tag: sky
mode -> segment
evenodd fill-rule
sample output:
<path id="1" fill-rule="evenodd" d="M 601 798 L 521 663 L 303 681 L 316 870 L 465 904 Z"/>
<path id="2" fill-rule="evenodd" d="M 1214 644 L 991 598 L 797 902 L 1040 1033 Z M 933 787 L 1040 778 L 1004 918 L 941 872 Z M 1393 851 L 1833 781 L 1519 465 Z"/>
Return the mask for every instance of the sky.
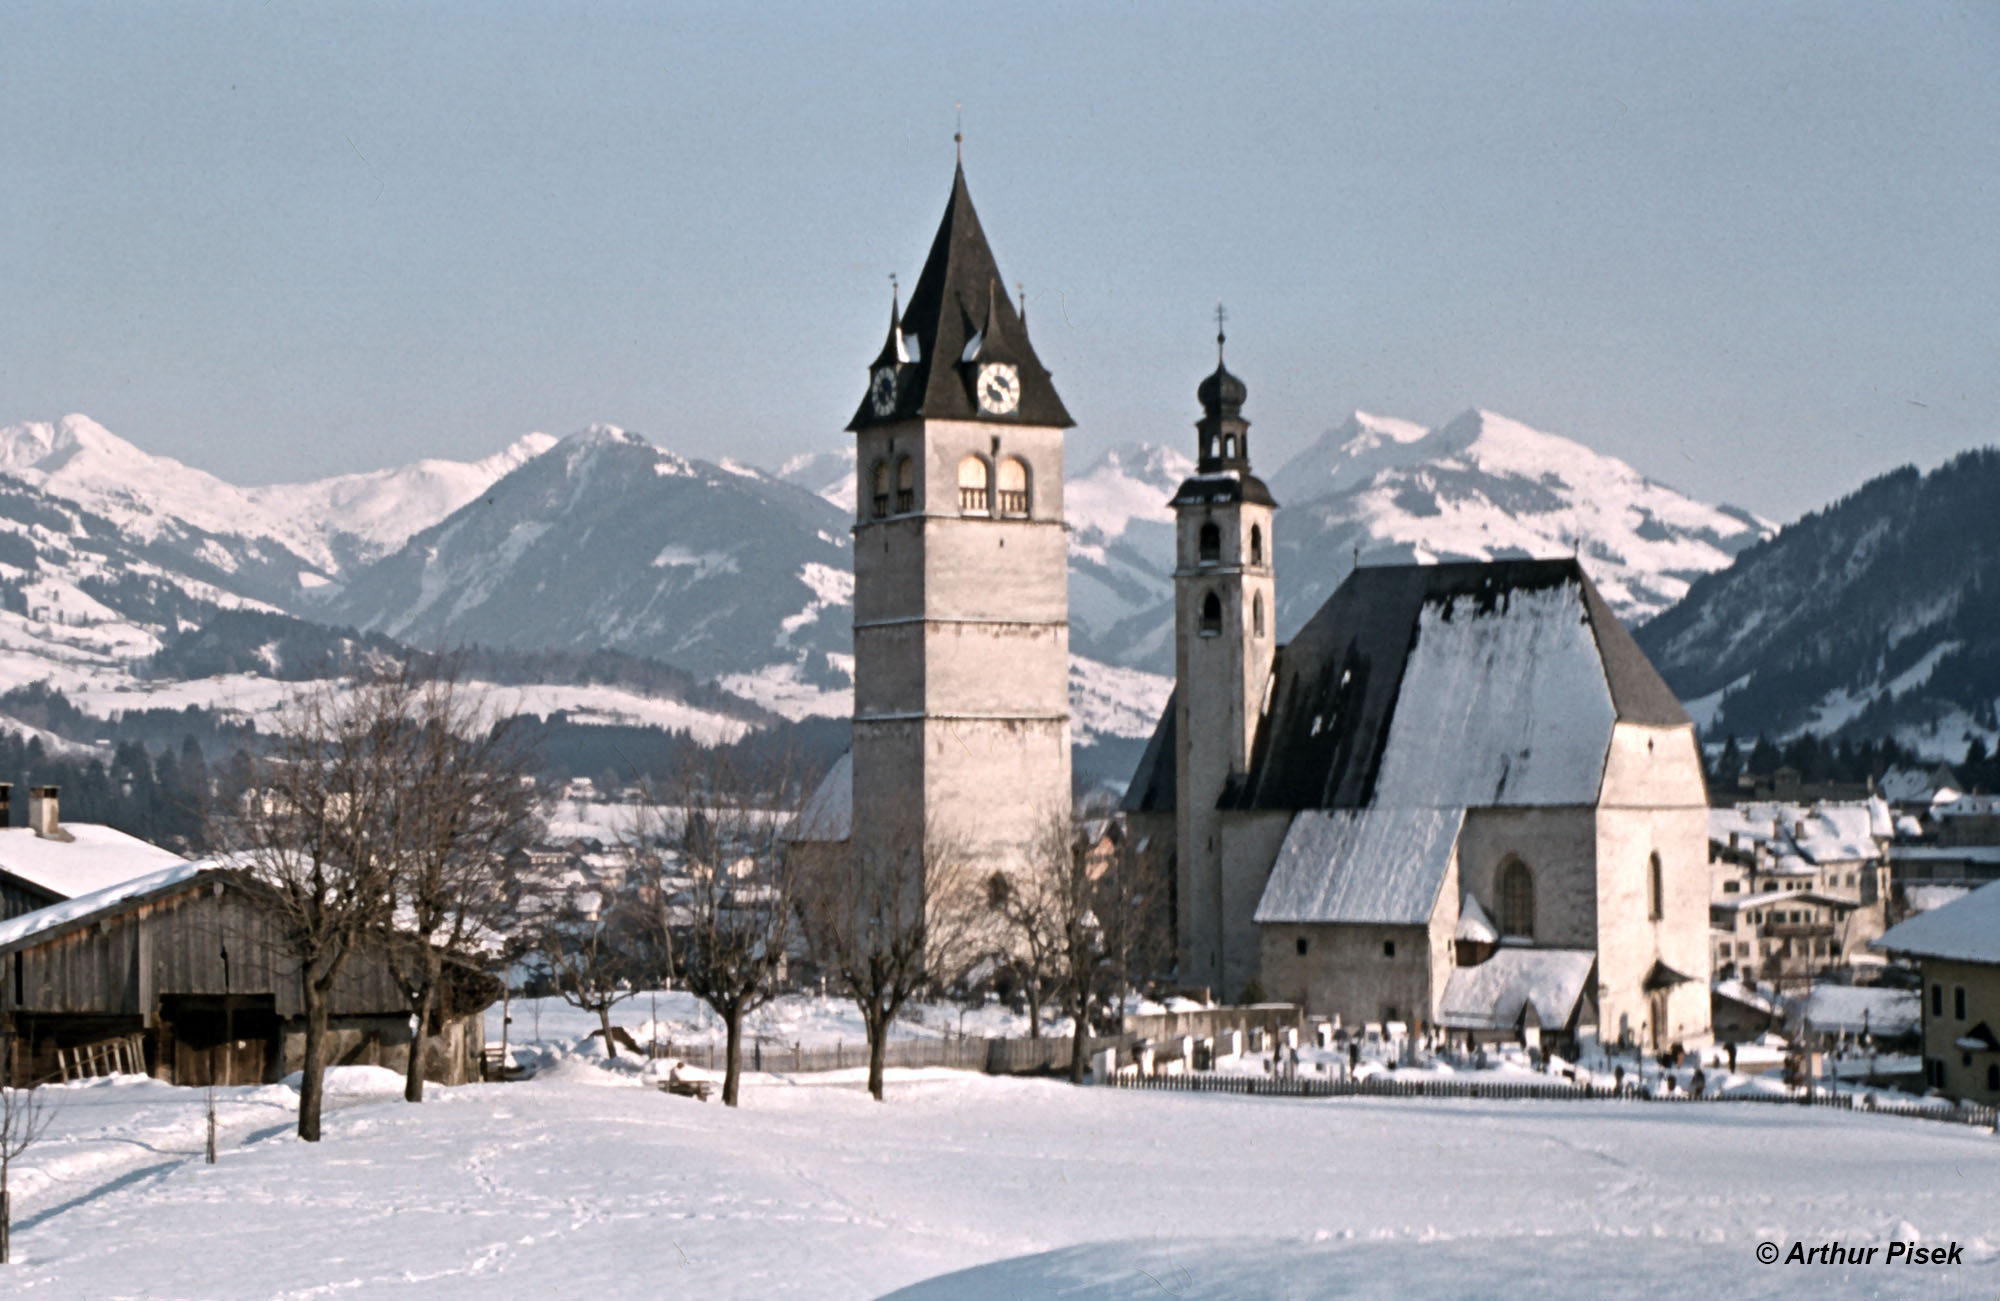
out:
<path id="1" fill-rule="evenodd" d="M 1214 364 L 1214 305 L 1229 305 L 1229 366 L 1246 379 L 1260 462 L 1269 469 L 1359 408 L 1437 425 L 1476 405 L 1585 442 L 1684 490 L 1789 520 L 1907 461 L 1929 466 L 2000 435 L 2000 7 L 1989 3 L 868 5 L 101 3 L 0 2 L 0 425 L 82 411 L 135 443 L 243 483 L 295 480 L 437 456 L 476 459 L 535 429 L 559 435 L 605 420 L 688 454 L 775 466 L 793 453 L 840 448 L 885 328 L 891 272 L 912 284 L 949 192 L 955 107 L 962 105 L 967 178 L 1004 275 L 1024 286 L 1033 341 L 1075 418 L 1072 467 L 1128 439 L 1192 445 L 1196 384 Z"/>

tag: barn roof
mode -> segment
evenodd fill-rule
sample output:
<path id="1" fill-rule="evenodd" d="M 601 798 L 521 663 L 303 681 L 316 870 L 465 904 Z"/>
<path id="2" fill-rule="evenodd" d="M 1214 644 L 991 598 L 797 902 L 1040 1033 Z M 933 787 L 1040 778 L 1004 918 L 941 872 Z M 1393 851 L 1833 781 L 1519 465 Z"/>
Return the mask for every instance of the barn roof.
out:
<path id="1" fill-rule="evenodd" d="M 1270 711 L 1261 725 L 1250 772 L 1223 796 L 1223 807 L 1246 809 L 1350 808 L 1417 803 L 1434 807 L 1594 802 L 1614 721 L 1680 727 L 1689 718 L 1573 558 L 1361 568 L 1354 571 L 1292 640 L 1275 668 Z"/>
<path id="2" fill-rule="evenodd" d="M 182 856 L 111 827 L 97 824 L 64 822 L 61 829 L 69 839 L 40 837 L 32 828 L 0 828 L 0 869 L 32 886 L 65 899 L 95 892 L 187 861 Z"/>
<path id="3" fill-rule="evenodd" d="M 0 954 L 45 940 L 101 917 L 126 911 L 152 899 L 180 891 L 203 876 L 237 875 L 236 869 L 213 859 L 194 861 L 183 860 L 138 877 L 25 914 L 0 923 Z"/>
<path id="4" fill-rule="evenodd" d="M 1253 919 L 1259 923 L 1334 923 L 1423 924 L 1429 920 L 1450 864 L 1463 820 L 1463 809 L 1414 809 L 1303 811 L 1292 819 Z"/>

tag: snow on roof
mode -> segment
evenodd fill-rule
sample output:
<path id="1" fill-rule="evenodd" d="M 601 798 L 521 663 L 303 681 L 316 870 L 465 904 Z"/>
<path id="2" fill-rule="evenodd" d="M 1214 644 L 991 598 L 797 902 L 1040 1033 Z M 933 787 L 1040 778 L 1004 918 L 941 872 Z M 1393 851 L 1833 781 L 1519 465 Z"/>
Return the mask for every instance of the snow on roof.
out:
<path id="1" fill-rule="evenodd" d="M 1933 816 L 1941 819 L 1965 816 L 1991 816 L 2000 815 L 2000 795 L 1964 794 L 1946 802 L 1934 804 L 1931 810 Z"/>
<path id="2" fill-rule="evenodd" d="M 70 840 L 42 838 L 29 828 L 0 828 L 0 869 L 43 889 L 69 899 L 91 893 L 186 861 L 182 856 L 108 826 L 84 823 L 63 823 Z"/>
<path id="3" fill-rule="evenodd" d="M 1714 994 L 1767 1013 L 1776 1014 L 1780 1009 L 1759 991 L 1737 979 L 1716 979 L 1711 987 Z"/>
<path id="4" fill-rule="evenodd" d="M 1784 857 L 1791 855 L 1816 864 L 1880 858 L 1880 842 L 1894 838 L 1895 828 L 1889 806 L 1877 796 L 1865 800 L 1817 801 L 1811 804 L 1771 801 L 1746 802 L 1731 808 L 1710 809 L 1709 834 L 1712 841 L 1726 844 L 1733 834 L 1741 847 L 1746 841 Z"/>
<path id="5" fill-rule="evenodd" d="M 1797 900 L 1842 908 L 1857 908 L 1862 905 L 1858 899 L 1817 890 L 1791 889 L 1760 892 L 1756 894 L 1720 899 L 1711 902 L 1711 908 L 1732 911 L 1768 906 Z"/>
<path id="6" fill-rule="evenodd" d="M 1889 854 L 1894 862 L 1959 862 L 2000 864 L 2000 846 L 1986 845 L 1948 847 L 1938 846 L 1893 846 Z"/>
<path id="7" fill-rule="evenodd" d="M 1490 943 L 1497 942 L 1500 937 L 1498 930 L 1472 893 L 1468 890 L 1463 897 L 1455 939 Z"/>
<path id="8" fill-rule="evenodd" d="M 1864 1028 L 1876 1035 L 1892 1037 L 1913 1032 L 1921 1022 L 1921 1001 L 1919 991 L 1876 987 L 1821 984 L 1814 987 L 1795 1005 L 1801 1024 L 1808 1030 L 1824 1034 L 1860 1034 Z"/>
<path id="9" fill-rule="evenodd" d="M 1903 887 L 1904 899 L 1913 914 L 1927 912 L 1954 902 L 1970 893 L 1970 886 L 1909 883 Z"/>
<path id="10" fill-rule="evenodd" d="M 1884 773 L 1878 783 L 1878 788 L 1889 801 L 1902 804 L 1929 803 L 1939 788 L 1945 786 L 1955 786 L 1958 780 L 1948 767 L 1942 766 L 1927 771 L 1910 767 L 1894 767 Z"/>
<path id="11" fill-rule="evenodd" d="M 191 861 L 176 858 L 174 864 L 141 876 L 10 919 L 0 924 L 0 949 L 11 947 L 31 937 L 75 922 L 134 898 L 156 892 L 190 880 L 204 871 L 220 869 L 224 864 L 212 859 Z"/>
<path id="12" fill-rule="evenodd" d="M 1259 923 L 1352 923 L 1423 924 L 1429 920 L 1453 854 L 1464 814 L 1462 809 L 1421 809 L 1306 810 L 1293 817 L 1253 919 Z"/>
<path id="13" fill-rule="evenodd" d="M 1377 804 L 1421 803 L 1439 808 L 1491 805 L 1587 805 L 1595 802 L 1616 715 L 1579 587 L 1565 584 L 1538 590 L 1515 590 L 1488 610 L 1478 596 L 1460 596 L 1424 605 L 1395 708 L 1376 786 Z"/>
<path id="14" fill-rule="evenodd" d="M 1985 885 L 1957 901 L 1907 919 L 1869 943 L 1871 948 L 1916 956 L 2000 965 L 2000 881 Z"/>
<path id="15" fill-rule="evenodd" d="M 1531 1004 L 1542 1027 L 1566 1026 L 1595 964 L 1594 951 L 1505 946 L 1480 965 L 1453 969 L 1440 1002 L 1439 1020 L 1443 1026 L 1460 1029 L 1510 1029 L 1521 1024 L 1525 1009 Z"/>
<path id="16" fill-rule="evenodd" d="M 1897 837 L 1918 838 L 1925 834 L 1921 822 L 1912 815 L 1905 814 L 1898 817 L 1895 821 L 1894 827 Z"/>
<path id="17" fill-rule="evenodd" d="M 838 842 L 850 839 L 852 823 L 853 782 L 851 752 L 841 755 L 805 804 L 789 832 L 788 838 L 794 841 L 819 842 Z"/>

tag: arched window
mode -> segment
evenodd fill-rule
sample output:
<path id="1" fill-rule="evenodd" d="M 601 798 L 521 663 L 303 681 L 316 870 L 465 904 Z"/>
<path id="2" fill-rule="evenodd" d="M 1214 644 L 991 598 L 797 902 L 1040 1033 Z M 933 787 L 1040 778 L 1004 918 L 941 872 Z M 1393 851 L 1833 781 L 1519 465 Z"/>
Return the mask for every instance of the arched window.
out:
<path id="1" fill-rule="evenodd" d="M 1530 870 L 1519 859 L 1509 859 L 1502 867 L 1500 878 L 1500 926 L 1503 936 L 1532 939 L 1534 934 L 1534 887 Z"/>
<path id="2" fill-rule="evenodd" d="M 1225 434 L 1220 440 L 1220 454 L 1223 459 L 1233 458 L 1235 444 L 1233 436 Z"/>
<path id="3" fill-rule="evenodd" d="M 1263 561 L 1263 542 L 1260 526 L 1254 524 L 1250 532 L 1249 557 L 1251 565 L 1261 565 Z"/>
<path id="4" fill-rule="evenodd" d="M 1264 606 L 1260 592 L 1253 597 L 1253 635 L 1258 638 L 1262 638 L 1265 634 L 1265 623 Z"/>
<path id="5" fill-rule="evenodd" d="M 1662 865 L 1660 857 L 1656 851 L 1649 855 L 1648 870 L 1648 915 L 1650 920 L 1659 921 L 1664 917 L 1664 895 Z"/>
<path id="6" fill-rule="evenodd" d="M 988 513 L 991 509 L 989 496 L 990 478 L 988 465 L 984 459 L 976 455 L 967 455 L 959 464 L 958 474 L 960 506 L 963 512 Z"/>
<path id="7" fill-rule="evenodd" d="M 1202 524 L 1198 537 L 1198 562 L 1202 564 L 1219 564 L 1221 551 L 1221 530 L 1212 520 Z"/>
<path id="8" fill-rule="evenodd" d="M 997 501 L 999 514 L 1006 516 L 1026 516 L 1029 512 L 1029 497 L 1027 468 L 1019 459 L 1009 457 L 999 464 L 997 476 Z"/>
<path id="9" fill-rule="evenodd" d="M 1219 635 L 1222 629 L 1222 604 L 1216 593 L 1210 592 L 1204 598 L 1201 610 L 1199 630 L 1201 636 L 1212 636 Z"/>
<path id="10" fill-rule="evenodd" d="M 886 462 L 877 460 L 873 465 L 871 472 L 871 487 L 873 517 L 880 518 L 889 514 L 889 468 Z"/>
<path id="11" fill-rule="evenodd" d="M 906 455 L 897 462 L 896 489 L 896 509 L 898 513 L 908 513 L 914 509 L 914 485 L 915 473 L 913 459 Z"/>

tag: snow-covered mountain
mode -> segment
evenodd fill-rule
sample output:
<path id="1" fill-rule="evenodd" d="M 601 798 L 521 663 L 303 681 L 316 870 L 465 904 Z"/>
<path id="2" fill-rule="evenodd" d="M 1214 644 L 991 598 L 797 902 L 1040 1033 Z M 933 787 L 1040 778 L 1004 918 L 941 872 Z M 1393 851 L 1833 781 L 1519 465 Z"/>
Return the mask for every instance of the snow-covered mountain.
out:
<path id="1" fill-rule="evenodd" d="M 1697 580 L 1680 603 L 1637 631 L 1637 638 L 1667 680 L 1713 733 L 1782 738 L 1802 731 L 1895 737 L 1919 751 L 1956 761 L 1973 735 L 1991 743 L 2000 731 L 2000 511 L 2000 448 L 1966 453 L 1927 475 L 1907 466 L 1788 526 L 1772 540 L 1744 552 L 1727 570 Z"/>
<path id="2" fill-rule="evenodd" d="M 1428 433 L 1404 422 L 1358 413 L 1266 478 L 1281 507 L 1277 524 L 1279 634 L 1287 637 L 1320 605 L 1355 563 L 1397 563 L 1577 554 L 1615 612 L 1630 625 L 1642 622 L 1682 598 L 1693 579 L 1727 566 L 1736 554 L 1772 533 L 1774 525 L 1736 507 L 1707 505 L 1645 477 L 1623 461 L 1488 411 L 1473 410 Z"/>
<path id="3" fill-rule="evenodd" d="M 837 450 L 802 453 L 787 459 L 779 468 L 776 477 L 812 492 L 852 515 L 857 505 L 856 451 L 851 444 Z"/>
<path id="4" fill-rule="evenodd" d="M 1119 664 L 1170 670 L 1174 551 L 1174 516 L 1167 503 L 1194 466 L 1191 458 L 1176 449 L 1130 442 L 1110 449 L 1093 467 L 1065 484 L 1065 508 L 1070 527 L 1069 546 L 1071 640 L 1074 651 Z"/>
<path id="5" fill-rule="evenodd" d="M 847 515 L 819 496 L 755 470 L 683 458 L 615 426 L 593 426 L 519 466 L 472 501 L 353 578 L 326 606 L 327 617 L 428 646 L 479 644 L 514 649 L 609 649 L 658 659 L 709 676 L 789 666 L 806 686 L 844 684 L 852 584 Z"/>

